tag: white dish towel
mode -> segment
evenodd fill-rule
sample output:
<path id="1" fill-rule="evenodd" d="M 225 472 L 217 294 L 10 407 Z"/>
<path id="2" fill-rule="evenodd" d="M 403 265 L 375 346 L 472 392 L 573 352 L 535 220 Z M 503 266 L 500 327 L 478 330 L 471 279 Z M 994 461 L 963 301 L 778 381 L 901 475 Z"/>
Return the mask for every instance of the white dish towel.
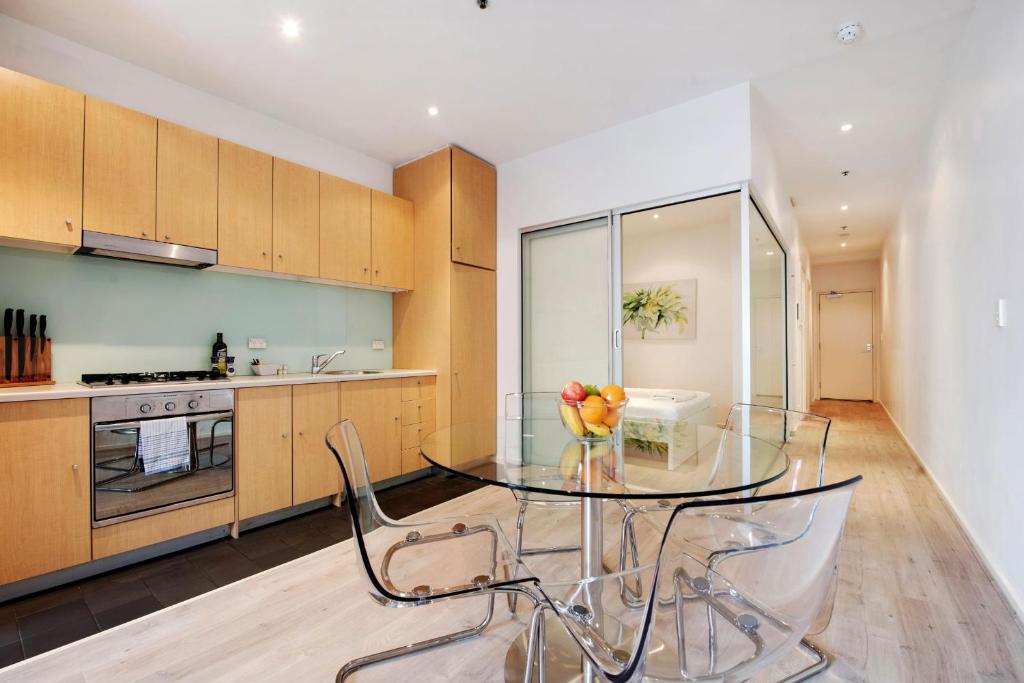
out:
<path id="1" fill-rule="evenodd" d="M 138 454 L 142 461 L 144 473 L 148 475 L 186 468 L 189 464 L 189 438 L 186 418 L 182 417 L 143 421 L 139 427 Z"/>

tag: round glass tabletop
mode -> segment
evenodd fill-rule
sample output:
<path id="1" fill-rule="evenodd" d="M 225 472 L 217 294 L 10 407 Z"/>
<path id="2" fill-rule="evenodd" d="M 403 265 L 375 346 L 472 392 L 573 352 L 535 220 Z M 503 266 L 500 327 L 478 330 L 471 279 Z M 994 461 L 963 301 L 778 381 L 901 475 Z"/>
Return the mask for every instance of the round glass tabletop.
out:
<path id="1" fill-rule="evenodd" d="M 670 420 L 626 420 L 611 442 L 582 443 L 566 431 L 559 419 L 546 418 L 511 418 L 461 423 L 440 429 L 422 439 L 421 454 L 434 465 L 449 472 L 489 484 L 545 496 L 610 498 L 615 499 L 653 499 L 697 497 L 743 491 L 769 483 L 784 475 L 789 465 L 788 456 L 773 444 L 757 438 L 709 426 Z"/>

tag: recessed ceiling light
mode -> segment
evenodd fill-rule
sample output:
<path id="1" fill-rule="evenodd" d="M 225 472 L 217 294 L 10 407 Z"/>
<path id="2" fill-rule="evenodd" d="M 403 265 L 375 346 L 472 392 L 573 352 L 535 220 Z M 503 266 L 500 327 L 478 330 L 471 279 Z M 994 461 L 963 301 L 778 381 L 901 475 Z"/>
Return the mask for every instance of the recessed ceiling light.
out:
<path id="1" fill-rule="evenodd" d="M 298 20 L 291 17 L 287 17 L 282 20 L 281 26 L 281 30 L 284 36 L 288 38 L 298 38 L 300 31 L 300 26 Z"/>
<path id="2" fill-rule="evenodd" d="M 764 254 L 767 256 L 769 256 L 769 257 L 774 255 L 774 251 L 768 251 Z"/>
<path id="3" fill-rule="evenodd" d="M 847 247 L 847 243 L 845 242 L 843 242 L 839 245 L 843 248 Z"/>
<path id="4" fill-rule="evenodd" d="M 851 123 L 845 123 L 840 126 L 840 128 L 841 132 L 845 133 L 850 132 L 853 128 L 853 124 Z"/>
<path id="5" fill-rule="evenodd" d="M 842 206 L 841 204 L 840 210 L 845 212 L 846 211 L 849 209 L 849 206 L 845 204 L 843 204 Z"/>
<path id="6" fill-rule="evenodd" d="M 427 110 L 428 115 L 434 117 L 438 115 L 439 111 L 438 107 L 434 106 L 429 106 Z"/>
<path id="7" fill-rule="evenodd" d="M 660 217 L 661 216 L 657 213 L 656 213 L 651 217 L 655 220 L 658 220 Z"/>

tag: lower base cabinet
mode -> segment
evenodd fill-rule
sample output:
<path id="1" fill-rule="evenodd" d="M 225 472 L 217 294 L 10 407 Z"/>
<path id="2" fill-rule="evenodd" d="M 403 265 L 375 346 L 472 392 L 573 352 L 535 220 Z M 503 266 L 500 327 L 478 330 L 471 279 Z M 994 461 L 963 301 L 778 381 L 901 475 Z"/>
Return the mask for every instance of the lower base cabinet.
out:
<path id="1" fill-rule="evenodd" d="M 371 480 L 375 482 L 402 475 L 402 438 L 401 427 L 402 405 L 402 379 L 352 381 L 339 383 L 341 403 L 341 417 L 352 420 L 360 437 L 365 455 L 369 465 Z"/>
<path id="2" fill-rule="evenodd" d="M 232 524 L 235 519 L 235 502 L 233 498 L 221 499 L 99 528 L 93 530 L 93 560 L 99 559 L 221 526 Z"/>
<path id="3" fill-rule="evenodd" d="M 293 414 L 292 501 L 294 505 L 338 494 L 341 490 L 341 473 L 335 458 L 325 444 L 325 433 L 339 421 L 339 383 L 297 385 L 293 387 L 292 404 Z"/>
<path id="4" fill-rule="evenodd" d="M 292 385 L 238 389 L 236 393 L 235 419 L 236 439 L 236 493 L 239 521 L 291 506 L 293 489 L 292 476 Z"/>
<path id="5" fill-rule="evenodd" d="M 89 399 L 64 399 L 0 403 L 0 585 L 84 563 L 91 560 L 89 406 Z"/>

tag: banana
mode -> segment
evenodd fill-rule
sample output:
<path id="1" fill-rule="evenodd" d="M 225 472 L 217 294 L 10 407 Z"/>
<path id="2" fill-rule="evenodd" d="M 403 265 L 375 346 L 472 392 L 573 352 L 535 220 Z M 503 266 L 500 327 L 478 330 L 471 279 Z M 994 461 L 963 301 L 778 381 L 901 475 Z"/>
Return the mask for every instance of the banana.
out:
<path id="1" fill-rule="evenodd" d="M 570 431 L 577 437 L 584 437 L 586 434 L 586 429 L 577 408 L 573 406 L 562 404 L 560 408 L 561 415 L 563 422 Z"/>
<path id="2" fill-rule="evenodd" d="M 596 436 L 603 437 L 611 436 L 611 429 L 607 426 L 603 424 L 595 424 L 587 422 L 583 423 L 587 430 Z"/>

